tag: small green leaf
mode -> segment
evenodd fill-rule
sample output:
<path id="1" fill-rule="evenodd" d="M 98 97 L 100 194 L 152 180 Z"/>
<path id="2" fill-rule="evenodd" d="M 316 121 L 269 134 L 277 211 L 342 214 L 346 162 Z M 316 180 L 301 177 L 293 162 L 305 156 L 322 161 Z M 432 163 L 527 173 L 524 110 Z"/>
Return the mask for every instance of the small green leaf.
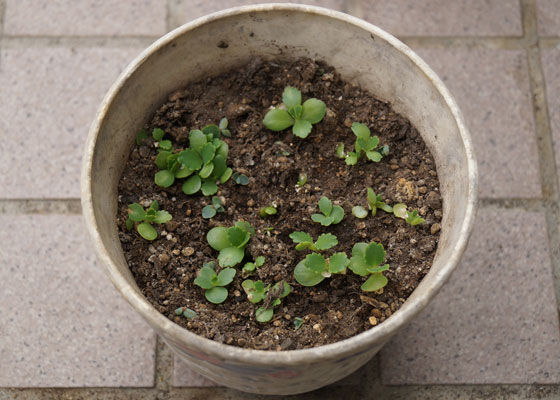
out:
<path id="1" fill-rule="evenodd" d="M 386 254 L 382 244 L 377 244 L 379 243 L 371 242 L 365 250 L 365 259 L 368 266 L 377 266 L 381 264 L 385 258 Z"/>
<path id="2" fill-rule="evenodd" d="M 189 144 L 191 149 L 197 152 L 200 152 L 203 146 L 207 143 L 207 139 L 205 134 L 202 131 L 198 130 L 191 130 L 189 134 Z"/>
<path id="3" fill-rule="evenodd" d="M 255 260 L 255 266 L 257 267 L 261 267 L 263 264 L 264 266 L 265 258 L 264 256 L 258 256 Z"/>
<path id="4" fill-rule="evenodd" d="M 141 205 L 137 203 L 133 203 L 128 206 L 128 215 L 131 220 L 137 222 L 143 221 L 146 216 L 146 212 Z"/>
<path id="5" fill-rule="evenodd" d="M 211 162 L 207 164 L 200 170 L 199 175 L 201 178 L 205 179 L 209 177 L 211 175 L 214 168 L 214 164 Z"/>
<path id="6" fill-rule="evenodd" d="M 253 235 L 255 234 L 255 230 L 254 228 L 249 222 L 240 220 L 234 224 L 234 226 L 239 228 L 246 232 L 251 233 L 249 234 Z"/>
<path id="7" fill-rule="evenodd" d="M 206 290 L 205 295 L 206 299 L 210 302 L 215 304 L 219 304 L 225 301 L 228 295 L 228 291 L 226 288 L 222 287 L 216 287 Z"/>
<path id="8" fill-rule="evenodd" d="M 303 110 L 302 114 L 301 119 L 308 121 L 312 124 L 316 124 L 321 121 L 324 117 L 326 112 L 326 106 L 324 102 L 314 98 L 306 100 L 303 104 Z"/>
<path id="9" fill-rule="evenodd" d="M 221 250 L 218 256 L 218 262 L 221 267 L 232 267 L 238 264 L 243 260 L 244 256 L 244 248 L 232 247 L 228 247 Z"/>
<path id="10" fill-rule="evenodd" d="M 359 138 L 361 138 L 367 140 L 370 136 L 370 129 L 364 124 L 356 122 L 354 122 L 351 127 L 351 129 L 355 135 Z"/>
<path id="11" fill-rule="evenodd" d="M 157 238 L 157 232 L 153 226 L 148 223 L 144 222 L 137 226 L 137 230 L 140 235 L 145 239 L 151 241 Z"/>
<path id="12" fill-rule="evenodd" d="M 155 128 L 152 132 L 152 137 L 153 135 L 154 140 L 158 142 L 162 140 L 164 135 L 164 131 L 163 130 L 159 128 Z"/>
<path id="13" fill-rule="evenodd" d="M 159 204 L 157 200 L 153 200 L 149 207 L 148 211 L 152 210 L 155 211 L 159 210 Z"/>
<path id="14" fill-rule="evenodd" d="M 212 124 L 205 126 L 202 130 L 203 134 L 207 134 L 211 133 L 214 138 L 219 138 L 221 134 L 220 132 L 220 128 L 217 126 L 213 124 Z"/>
<path id="15" fill-rule="evenodd" d="M 167 169 L 168 165 L 168 158 L 172 153 L 168 151 L 162 151 L 158 153 L 158 154 L 155 161 L 156 165 L 159 169 Z"/>
<path id="16" fill-rule="evenodd" d="M 349 260 L 346 254 L 342 252 L 339 252 L 332 255 L 329 260 L 329 272 L 334 274 L 339 273 L 344 273 L 350 261 Z"/>
<path id="17" fill-rule="evenodd" d="M 197 317 L 197 313 L 193 310 L 189 308 L 185 308 L 184 313 L 183 311 L 183 316 L 188 319 L 193 319 Z"/>
<path id="18" fill-rule="evenodd" d="M 171 171 L 167 170 L 161 170 L 156 173 L 154 177 L 154 181 L 158 186 L 166 188 L 170 186 L 174 183 L 175 179 L 175 176 Z"/>
<path id="19" fill-rule="evenodd" d="M 216 155 L 213 160 L 212 162 L 214 166 L 212 173 L 211 177 L 212 176 L 213 180 L 217 180 L 223 175 L 227 168 L 226 161 L 221 155 Z"/>
<path id="20" fill-rule="evenodd" d="M 174 312 L 177 315 L 182 315 L 184 310 L 184 308 L 182 307 L 177 308 Z"/>
<path id="21" fill-rule="evenodd" d="M 318 250 L 326 250 L 331 248 L 337 245 L 338 243 L 337 237 L 332 234 L 329 233 L 325 234 L 321 234 L 318 238 L 314 245 L 317 249 Z"/>
<path id="22" fill-rule="evenodd" d="M 293 241 L 294 243 L 313 242 L 313 239 L 308 233 L 304 232 L 292 232 L 289 236 Z"/>
<path id="23" fill-rule="evenodd" d="M 381 151 L 380 151 L 383 156 L 387 156 L 389 153 L 390 149 L 388 145 L 384 145 L 381 149 Z"/>
<path id="24" fill-rule="evenodd" d="M 306 267 L 304 263 L 305 260 L 301 260 L 296 266 L 294 270 L 294 276 L 297 282 L 304 286 L 314 286 L 318 284 L 323 281 L 325 277 L 319 273 L 317 273 Z"/>
<path id="25" fill-rule="evenodd" d="M 263 123 L 266 128 L 273 131 L 281 131 L 293 125 L 295 121 L 286 110 L 280 109 L 273 109 L 268 111 L 263 120 Z"/>
<path id="26" fill-rule="evenodd" d="M 172 149 L 172 144 L 170 140 L 162 140 L 164 141 L 160 141 L 158 144 L 159 149 L 166 151 L 171 151 Z"/>
<path id="27" fill-rule="evenodd" d="M 377 136 L 373 136 L 367 139 L 367 146 L 365 150 L 370 151 L 375 150 L 377 147 L 379 143 L 379 139 Z"/>
<path id="28" fill-rule="evenodd" d="M 207 234 L 207 241 L 212 248 L 218 251 L 220 251 L 228 247 L 231 247 L 232 245 L 229 240 L 228 235 L 228 228 L 220 226 L 211 229 Z"/>
<path id="29" fill-rule="evenodd" d="M 295 317 L 294 320 L 294 326 L 296 331 L 303 325 L 304 321 L 303 319 L 299 317 Z"/>
<path id="30" fill-rule="evenodd" d="M 233 173 L 233 171 L 231 168 L 227 168 L 219 179 L 222 184 L 226 183 L 229 180 Z"/>
<path id="31" fill-rule="evenodd" d="M 342 207 L 334 205 L 330 217 L 334 218 L 333 219 L 333 224 L 337 224 L 340 223 L 344 216 L 344 211 Z"/>
<path id="32" fill-rule="evenodd" d="M 301 187 L 303 187 L 307 182 L 308 178 L 307 174 L 302 172 L 302 173 L 299 174 L 298 177 L 297 185 Z"/>
<path id="33" fill-rule="evenodd" d="M 356 274 L 361 276 L 365 276 L 369 274 L 368 267 L 368 266 L 365 261 L 365 260 L 362 256 L 354 255 L 353 255 L 350 260 L 349 265 L 349 269 Z"/>
<path id="34" fill-rule="evenodd" d="M 194 284 L 204 289 L 212 289 L 215 285 L 214 280 L 217 276 L 213 268 L 207 265 L 204 265 L 199 272 L 198 277 L 194 280 Z"/>
<path id="35" fill-rule="evenodd" d="M 202 158 L 203 164 L 208 164 L 214 158 L 216 149 L 215 148 L 211 143 L 206 143 L 202 148 L 200 153 Z"/>
<path id="36" fill-rule="evenodd" d="M 224 141 L 221 141 L 220 139 L 220 145 L 217 149 L 216 152 L 216 156 L 220 155 L 221 156 L 225 159 L 223 160 L 227 160 L 228 156 L 229 148 L 228 144 Z"/>
<path id="37" fill-rule="evenodd" d="M 391 207 L 391 206 L 381 202 L 378 202 L 377 205 L 377 207 L 388 213 L 392 213 L 393 211 L 393 207 Z"/>
<path id="38" fill-rule="evenodd" d="M 256 269 L 256 265 L 254 263 L 248 262 L 246 262 L 242 269 L 243 271 L 252 272 Z"/>
<path id="39" fill-rule="evenodd" d="M 217 276 L 217 285 L 220 286 L 225 286 L 232 282 L 236 274 L 236 270 L 232 268 L 224 268 Z"/>
<path id="40" fill-rule="evenodd" d="M 191 149 L 186 149 L 179 153 L 178 160 L 181 164 L 190 169 L 194 171 L 198 170 L 202 167 L 203 163 L 199 153 Z"/>
<path id="41" fill-rule="evenodd" d="M 380 273 L 376 274 L 372 274 L 364 283 L 361 287 L 362 290 L 367 292 L 371 292 L 376 291 L 384 287 L 388 283 L 388 279 L 383 275 Z"/>
<path id="42" fill-rule="evenodd" d="M 246 175 L 236 172 L 234 173 L 233 174 L 233 178 L 236 183 L 240 185 L 248 185 L 249 183 L 249 179 Z"/>
<path id="43" fill-rule="evenodd" d="M 265 217 L 277 214 L 277 210 L 275 207 L 271 206 L 267 206 L 260 209 L 260 216 L 261 218 L 265 218 Z"/>
<path id="44" fill-rule="evenodd" d="M 368 245 L 367 243 L 361 242 L 357 242 L 353 247 L 352 252 L 352 256 L 358 256 L 362 258 L 365 258 L 365 252 Z"/>
<path id="45" fill-rule="evenodd" d="M 175 178 L 179 178 L 179 179 L 188 177 L 189 176 L 193 174 L 193 171 L 183 166 L 181 166 L 181 168 L 176 171 L 175 174 Z"/>
<path id="46" fill-rule="evenodd" d="M 148 138 L 148 134 L 145 129 L 141 129 L 137 134 L 136 139 L 136 144 L 139 146 L 143 145 L 142 144 L 142 140 Z"/>
<path id="47" fill-rule="evenodd" d="M 202 217 L 206 219 L 209 219 L 215 216 L 216 214 L 216 209 L 211 205 L 206 205 L 202 210 Z"/>
<path id="48" fill-rule="evenodd" d="M 218 208 L 222 206 L 222 202 L 219 196 L 213 196 L 212 199 L 212 205 L 216 208 Z"/>
<path id="49" fill-rule="evenodd" d="M 313 242 L 301 242 L 296 245 L 295 249 L 299 251 L 307 249 L 313 249 L 314 247 L 314 246 Z"/>
<path id="50" fill-rule="evenodd" d="M 378 273 L 383 272 L 389 269 L 390 268 L 389 264 L 385 264 L 381 266 L 371 267 L 369 267 L 367 268 L 368 272 L 373 273 Z"/>
<path id="51" fill-rule="evenodd" d="M 373 189 L 370 187 L 368 187 L 367 190 L 367 199 L 368 203 L 370 206 L 371 207 L 375 206 L 377 201 L 377 196 Z"/>
<path id="52" fill-rule="evenodd" d="M 326 216 L 330 216 L 332 211 L 333 206 L 331 200 L 324 196 L 322 196 L 319 201 L 318 203 L 320 211 Z"/>
<path id="53" fill-rule="evenodd" d="M 294 107 L 298 105 L 301 105 L 302 100 L 302 96 L 300 91 L 297 88 L 288 86 L 284 90 L 282 95 L 282 99 L 287 108 Z"/>
<path id="54" fill-rule="evenodd" d="M 193 175 L 184 182 L 182 186 L 182 190 L 185 194 L 190 195 L 196 193 L 200 190 L 201 186 L 201 180 L 199 176 L 197 175 Z"/>
<path id="55" fill-rule="evenodd" d="M 336 147 L 335 153 L 338 158 L 345 158 L 346 156 L 344 152 L 344 145 L 345 144 L 341 143 Z"/>
<path id="56" fill-rule="evenodd" d="M 270 321 L 272 319 L 273 315 L 273 309 L 264 309 L 260 307 L 255 311 L 256 320 L 261 323 L 265 323 Z"/>
<path id="57" fill-rule="evenodd" d="M 361 154 L 361 151 L 366 151 L 367 147 L 367 142 L 365 139 L 359 138 L 358 138 L 355 143 L 355 151 L 357 154 Z"/>
<path id="58" fill-rule="evenodd" d="M 219 129 L 222 130 L 226 129 L 228 126 L 228 121 L 225 117 L 221 119 L 219 123 Z"/>
<path id="59" fill-rule="evenodd" d="M 242 245 L 246 238 L 247 232 L 246 232 L 238 227 L 233 227 L 227 228 L 228 239 L 232 246 L 237 246 L 235 247 Z"/>
<path id="60" fill-rule="evenodd" d="M 382 156 L 379 152 L 375 151 L 367 151 L 366 154 L 367 158 L 372 161 L 374 162 L 378 162 L 381 161 L 382 157 Z"/>
<path id="61" fill-rule="evenodd" d="M 312 124 L 309 122 L 305 120 L 301 119 L 297 119 L 294 124 L 292 128 L 292 131 L 294 135 L 301 138 L 305 138 L 308 136 L 312 129 Z"/>
<path id="62" fill-rule="evenodd" d="M 155 223 L 162 224 L 167 222 L 171 220 L 172 218 L 171 214 L 169 212 L 162 210 L 160 210 L 156 212 L 156 215 L 154 221 Z"/>
<path id="63" fill-rule="evenodd" d="M 134 224 L 134 222 L 129 218 L 127 218 L 125 222 L 126 227 L 129 231 L 133 228 Z"/>
<path id="64" fill-rule="evenodd" d="M 218 187 L 215 182 L 206 180 L 202 183 L 201 187 L 202 193 L 204 196 L 208 196 L 216 194 L 218 190 Z"/>
<path id="65" fill-rule="evenodd" d="M 399 218 L 406 219 L 408 215 L 407 208 L 405 204 L 399 203 L 393 206 L 393 212 L 395 216 Z"/>
<path id="66" fill-rule="evenodd" d="M 327 270 L 327 264 L 325 258 L 321 255 L 316 253 L 312 253 L 312 254 L 307 255 L 305 259 L 304 260 L 304 265 L 311 270 L 316 273 L 321 273 Z"/>
<path id="67" fill-rule="evenodd" d="M 334 220 L 334 218 L 329 216 L 330 217 L 327 217 L 322 214 L 313 214 L 311 217 L 311 219 L 315 222 L 319 223 L 323 226 L 328 226 L 332 224 Z"/>
<path id="68" fill-rule="evenodd" d="M 352 214 L 357 218 L 363 219 L 366 218 L 368 213 L 366 209 L 361 206 L 354 206 L 352 209 Z"/>
<path id="69" fill-rule="evenodd" d="M 348 165 L 354 165 L 356 164 L 358 160 L 358 156 L 357 154 L 353 152 L 349 152 L 346 157 L 345 162 Z"/>

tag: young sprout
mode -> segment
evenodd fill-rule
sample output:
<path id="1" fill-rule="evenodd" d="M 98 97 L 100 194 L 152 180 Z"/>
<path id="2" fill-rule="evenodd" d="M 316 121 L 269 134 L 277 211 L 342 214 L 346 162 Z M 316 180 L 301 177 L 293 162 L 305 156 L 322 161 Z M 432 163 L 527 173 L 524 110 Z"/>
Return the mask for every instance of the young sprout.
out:
<path id="1" fill-rule="evenodd" d="M 330 249 L 338 244 L 337 237 L 334 235 L 329 233 L 325 234 L 321 234 L 318 238 L 316 242 L 313 242 L 313 238 L 308 233 L 304 232 L 293 232 L 288 236 L 294 241 L 292 242 L 297 243 L 296 250 L 303 250 L 308 249 L 314 251 L 322 251 Z"/>
<path id="2" fill-rule="evenodd" d="M 228 121 L 225 117 L 221 119 L 218 127 L 222 135 L 226 137 L 231 137 L 231 133 L 229 129 L 227 129 L 228 127 Z"/>
<path id="3" fill-rule="evenodd" d="M 346 164 L 350 165 L 354 165 L 363 157 L 364 153 L 368 159 L 374 162 L 378 162 L 389 153 L 389 147 L 386 145 L 379 148 L 379 138 L 376 136 L 372 136 L 369 128 L 365 124 L 354 122 L 351 128 L 356 137 L 357 137 L 354 146 L 354 152 L 349 152 L 346 154 L 344 150 L 344 144 L 340 143 L 337 147 L 336 152 L 337 157 L 345 159 Z"/>
<path id="4" fill-rule="evenodd" d="M 293 134 L 301 138 L 306 138 L 312 130 L 312 125 L 319 123 L 324 117 L 326 110 L 326 106 L 323 101 L 313 98 L 307 100 L 302 104 L 302 96 L 300 91 L 293 87 L 288 86 L 284 90 L 282 97 L 283 103 L 287 109 L 277 108 L 268 111 L 263 120 L 265 127 L 273 131 L 280 131 L 292 127 Z"/>
<path id="5" fill-rule="evenodd" d="M 332 201 L 324 196 L 318 201 L 319 208 L 322 214 L 314 214 L 310 217 L 313 221 L 319 223 L 324 226 L 328 226 L 332 224 L 337 224 L 343 219 L 344 215 L 344 211 L 342 207 L 335 205 L 333 207 Z"/>
<path id="6" fill-rule="evenodd" d="M 393 213 L 393 208 L 385 203 L 381 199 L 381 195 L 374 192 L 372 188 L 368 187 L 367 190 L 367 200 L 370 211 L 371 209 L 372 216 L 375 216 L 378 208 L 388 213 Z"/>
<path id="7" fill-rule="evenodd" d="M 389 282 L 382 272 L 389 269 L 389 264 L 381 265 L 386 255 L 383 245 L 373 242 L 369 244 L 362 242 L 354 244 L 352 251 L 352 256 L 350 260 L 349 267 L 355 274 L 362 276 L 369 276 L 360 288 L 364 291 L 376 291 L 384 287 Z"/>
<path id="8" fill-rule="evenodd" d="M 162 224 L 171 220 L 172 216 L 167 211 L 159 210 L 159 204 L 155 199 L 146 211 L 139 203 L 133 203 L 128 206 L 128 217 L 126 221 L 127 229 L 131 230 L 135 222 L 142 222 L 137 225 L 137 232 L 145 239 L 151 241 L 157 238 L 157 232 L 151 224 L 153 223 Z"/>
<path id="9" fill-rule="evenodd" d="M 246 262 L 242 269 L 242 276 L 245 278 L 250 275 L 253 274 L 256 269 L 261 267 L 265 262 L 265 257 L 263 256 L 259 256 L 255 258 L 254 262 Z"/>
<path id="10" fill-rule="evenodd" d="M 368 212 L 364 207 L 360 206 L 354 206 L 352 209 L 352 214 L 357 218 L 363 219 L 367 217 Z"/>
<path id="11" fill-rule="evenodd" d="M 248 297 L 249 301 L 256 304 L 264 300 L 264 304 L 255 311 L 256 321 L 263 323 L 268 322 L 273 318 L 274 308 L 281 304 L 281 299 L 287 296 L 291 291 L 291 287 L 286 281 L 279 282 L 270 288 L 270 285 L 265 286 L 262 281 L 244 280 L 242 286 Z"/>
<path id="12" fill-rule="evenodd" d="M 327 260 L 323 255 L 316 253 L 312 253 L 306 256 L 306 258 L 297 264 L 294 270 L 294 276 L 297 282 L 304 286 L 315 286 L 333 274 L 345 274 L 349 261 L 347 255 L 342 252 L 332 254 Z"/>
<path id="13" fill-rule="evenodd" d="M 228 290 L 224 287 L 231 283 L 236 274 L 236 270 L 232 268 L 224 268 L 216 275 L 215 268 L 215 262 L 210 262 L 204 264 L 200 271 L 198 276 L 194 281 L 194 283 L 205 290 L 205 296 L 208 301 L 215 304 L 220 304 L 227 298 Z"/>
<path id="14" fill-rule="evenodd" d="M 269 216 L 276 215 L 277 213 L 277 209 L 273 203 L 271 206 L 267 206 L 260 209 L 260 216 L 261 218 L 265 218 Z"/>
<path id="15" fill-rule="evenodd" d="M 409 225 L 413 226 L 421 224 L 425 222 L 424 218 L 420 217 L 417 210 L 413 210 L 412 212 L 409 212 L 405 204 L 400 203 L 393 206 L 393 211 L 394 215 L 405 220 Z"/>
<path id="16" fill-rule="evenodd" d="M 249 178 L 245 175 L 238 172 L 234 172 L 236 173 L 233 173 L 233 178 L 235 182 L 239 185 L 244 185 L 244 186 L 249 184 Z"/>
<path id="17" fill-rule="evenodd" d="M 299 317 L 295 317 L 294 320 L 294 324 L 296 332 L 302 325 L 303 325 L 304 321 L 303 319 Z"/>
<path id="18" fill-rule="evenodd" d="M 172 144 L 170 140 L 162 140 L 165 134 L 163 130 L 159 128 L 155 128 L 152 133 L 158 152 L 155 162 L 160 170 L 155 174 L 154 181 L 159 187 L 169 187 L 174 183 L 176 178 L 182 178 L 188 176 L 191 172 L 180 164 L 177 159 L 178 157 L 178 153 L 174 152 L 172 148 Z"/>
<path id="19" fill-rule="evenodd" d="M 303 172 L 299 174 L 297 184 L 299 187 L 303 187 L 307 182 L 308 178 L 307 174 L 304 172 Z"/>
<path id="20" fill-rule="evenodd" d="M 218 260 L 220 267 L 232 267 L 238 264 L 243 260 L 245 253 L 245 247 L 249 241 L 251 236 L 255 234 L 255 230 L 250 223 L 243 221 L 237 221 L 234 226 L 228 228 L 220 226 L 212 228 L 207 235 L 207 241 L 212 248 L 219 251 Z"/>
<path id="21" fill-rule="evenodd" d="M 206 219 L 209 219 L 215 216 L 217 212 L 221 213 L 225 212 L 225 210 L 222 204 L 220 197 L 216 196 L 212 196 L 212 204 L 206 205 L 202 210 L 202 217 Z"/>
<path id="22" fill-rule="evenodd" d="M 174 311 L 176 315 L 181 316 L 181 315 L 190 320 L 190 319 L 194 319 L 197 315 L 195 311 L 189 308 L 185 307 L 179 307 Z"/>

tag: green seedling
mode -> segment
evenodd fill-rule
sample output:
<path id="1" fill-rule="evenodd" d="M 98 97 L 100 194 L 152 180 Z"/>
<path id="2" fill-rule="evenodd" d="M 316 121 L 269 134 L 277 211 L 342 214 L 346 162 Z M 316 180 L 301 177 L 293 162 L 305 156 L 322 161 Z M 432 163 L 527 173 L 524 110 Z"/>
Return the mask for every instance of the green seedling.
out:
<path id="1" fill-rule="evenodd" d="M 232 267 L 238 264 L 243 260 L 245 253 L 245 248 L 250 239 L 251 235 L 255 235 L 255 231 L 249 222 L 241 221 L 237 221 L 234 226 L 228 228 L 220 226 L 212 228 L 207 235 L 207 241 L 212 248 L 219 251 L 218 260 L 220 267 Z"/>
<path id="2" fill-rule="evenodd" d="M 277 213 L 277 209 L 274 204 L 273 205 L 264 207 L 260 209 L 260 216 L 261 218 L 265 218 L 269 216 L 276 215 Z"/>
<path id="3" fill-rule="evenodd" d="M 381 195 L 374 192 L 372 188 L 368 187 L 367 190 L 367 200 L 369 208 L 371 211 L 372 216 L 376 216 L 377 209 L 380 209 L 388 213 L 393 213 L 393 208 L 389 205 L 385 203 L 381 200 Z"/>
<path id="4" fill-rule="evenodd" d="M 155 199 L 146 211 L 139 203 L 133 203 L 128 206 L 128 217 L 126 221 L 126 225 L 127 229 L 131 230 L 135 222 L 140 222 L 136 228 L 139 234 L 145 239 L 151 241 L 157 238 L 157 231 L 152 225 L 152 223 L 162 224 L 171 220 L 172 216 L 167 211 L 159 210 L 159 204 Z"/>
<path id="5" fill-rule="evenodd" d="M 206 205 L 202 210 L 202 217 L 206 219 L 209 219 L 215 216 L 217 212 L 221 213 L 225 212 L 225 210 L 222 204 L 220 197 L 216 196 L 212 196 L 212 204 Z"/>
<path id="6" fill-rule="evenodd" d="M 308 249 L 312 251 L 322 251 L 330 249 L 338 244 L 337 237 L 334 235 L 329 233 L 325 234 L 321 234 L 314 243 L 312 236 L 305 232 L 293 232 L 288 236 L 294 241 L 292 242 L 297 243 L 296 250 L 303 250 Z"/>
<path id="7" fill-rule="evenodd" d="M 199 275 L 194 281 L 195 284 L 205 290 L 205 296 L 208 301 L 215 304 L 219 304 L 225 301 L 228 295 L 228 290 L 224 287 L 231 283 L 236 274 L 236 270 L 232 268 L 223 268 L 217 275 L 215 271 L 215 262 L 210 262 L 204 264 L 199 273 Z"/>
<path id="8" fill-rule="evenodd" d="M 178 153 L 173 151 L 171 140 L 163 140 L 165 133 L 161 128 L 155 128 L 152 133 L 158 152 L 155 162 L 160 170 L 154 175 L 154 182 L 161 187 L 169 187 L 174 183 L 176 178 L 182 178 L 188 176 L 191 172 L 180 164 L 177 159 L 178 157 Z"/>
<path id="9" fill-rule="evenodd" d="M 231 133 L 229 129 L 228 128 L 228 121 L 225 117 L 221 119 L 218 127 L 222 135 L 226 137 L 231 137 Z"/>
<path id="10" fill-rule="evenodd" d="M 304 321 L 303 319 L 299 317 L 295 317 L 294 320 L 294 324 L 296 332 L 302 325 L 303 325 Z"/>
<path id="11" fill-rule="evenodd" d="M 344 211 L 342 207 L 335 205 L 333 207 L 332 201 L 324 196 L 318 201 L 319 208 L 322 214 L 314 214 L 310 217 L 313 221 L 319 223 L 324 226 L 328 226 L 332 224 L 337 224 L 343 219 L 344 215 Z"/>
<path id="12" fill-rule="evenodd" d="M 352 251 L 352 256 L 350 260 L 349 269 L 353 271 L 356 274 L 362 276 L 369 276 L 368 278 L 361 287 L 362 290 L 367 292 L 376 291 L 382 288 L 388 283 L 388 279 L 384 276 L 382 272 L 390 269 L 388 264 L 381 265 L 385 258 L 386 254 L 382 244 L 372 242 L 369 244 L 362 242 L 354 244 Z"/>
<path id="13" fill-rule="evenodd" d="M 181 315 L 190 320 L 190 319 L 194 319 L 197 315 L 195 311 L 189 308 L 185 307 L 179 307 L 174 311 L 176 315 L 181 316 Z"/>
<path id="14" fill-rule="evenodd" d="M 268 322 L 273 318 L 274 308 L 281 304 L 281 299 L 287 296 L 292 290 L 290 285 L 284 281 L 278 283 L 271 287 L 268 284 L 266 287 L 262 281 L 245 280 L 241 283 L 243 288 L 248 297 L 249 301 L 256 304 L 264 300 L 264 304 L 255 311 L 256 321 L 263 323 Z"/>
<path id="15" fill-rule="evenodd" d="M 297 185 L 300 187 L 302 187 L 307 183 L 308 177 L 306 173 L 303 172 L 299 174 L 298 177 Z"/>
<path id="16" fill-rule="evenodd" d="M 264 265 L 265 261 L 265 257 L 263 256 L 259 256 L 255 258 L 254 262 L 246 262 L 242 269 L 242 276 L 245 278 L 250 275 L 252 275 L 257 268 L 259 268 Z"/>
<path id="17" fill-rule="evenodd" d="M 249 184 L 249 178 L 245 175 L 238 172 L 234 172 L 232 178 L 233 176 L 233 180 L 239 185 L 244 185 L 244 186 Z"/>
<path id="18" fill-rule="evenodd" d="M 322 282 L 325 278 L 329 278 L 333 274 L 345 274 L 349 261 L 347 255 L 340 251 L 339 253 L 335 253 L 328 258 L 326 258 L 322 255 L 317 253 L 312 253 L 306 256 L 306 258 L 297 264 L 294 270 L 294 276 L 297 282 L 304 286 L 314 286 Z"/>
<path id="19" fill-rule="evenodd" d="M 363 219 L 367 217 L 368 212 L 364 207 L 360 206 L 354 206 L 352 209 L 352 214 L 357 218 Z"/>
<path id="20" fill-rule="evenodd" d="M 302 96 L 300 91 L 293 87 L 288 86 L 284 90 L 282 97 L 283 102 L 286 109 L 280 108 L 276 108 L 268 111 L 263 120 L 265 127 L 273 131 L 281 131 L 291 127 L 294 135 L 305 139 L 310 133 L 312 129 L 312 125 L 319 123 L 324 117 L 326 110 L 326 106 L 323 101 L 313 98 L 307 100 L 302 104 Z"/>
<path id="21" fill-rule="evenodd" d="M 409 212 L 405 204 L 400 203 L 393 206 L 393 211 L 394 215 L 405 220 L 409 225 L 413 226 L 421 224 L 425 222 L 424 218 L 420 217 L 417 210 L 412 210 L 414 211 Z"/>
<path id="22" fill-rule="evenodd" d="M 351 128 L 356 137 L 356 140 L 354 146 L 354 152 L 345 153 L 343 142 L 339 144 L 336 149 L 336 153 L 337 157 L 345 159 L 346 164 L 350 165 L 354 165 L 365 155 L 370 161 L 377 162 L 381 161 L 382 157 L 388 155 L 389 151 L 389 147 L 386 145 L 379 147 L 379 138 L 376 136 L 372 136 L 369 128 L 365 124 L 354 122 Z"/>

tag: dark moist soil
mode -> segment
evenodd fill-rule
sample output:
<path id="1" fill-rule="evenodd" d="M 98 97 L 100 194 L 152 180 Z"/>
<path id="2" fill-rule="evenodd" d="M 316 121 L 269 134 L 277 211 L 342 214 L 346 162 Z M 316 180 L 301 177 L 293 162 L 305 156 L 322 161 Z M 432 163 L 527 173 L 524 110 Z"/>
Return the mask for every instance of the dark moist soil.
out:
<path id="1" fill-rule="evenodd" d="M 118 227 L 125 256 L 138 285 L 148 300 L 169 319 L 197 334 L 216 341 L 245 348 L 272 350 L 302 349 L 331 343 L 350 337 L 381 323 L 399 308 L 429 270 L 437 247 L 442 214 L 438 179 L 433 159 L 419 134 L 407 119 L 393 111 L 389 105 L 351 83 L 345 81 L 330 67 L 319 61 L 301 59 L 290 63 L 256 61 L 242 68 L 192 84 L 172 94 L 145 127 L 149 132 L 156 127 L 162 128 L 178 149 L 188 146 L 188 132 L 228 117 L 232 138 L 223 138 L 230 146 L 228 165 L 251 178 L 248 186 L 239 186 L 231 179 L 220 187 L 218 194 L 224 198 L 226 211 L 209 220 L 201 218 L 201 209 L 212 200 L 199 194 L 188 196 L 181 192 L 181 181 L 166 190 L 154 185 L 156 147 L 151 138 L 133 148 L 119 185 Z M 258 306 L 249 302 L 241 286 L 243 279 L 239 271 L 230 287 L 228 298 L 220 305 L 210 304 L 193 281 L 204 262 L 216 260 L 218 253 L 207 244 L 206 233 L 214 226 L 232 226 L 236 220 L 248 220 L 257 231 L 247 246 L 245 262 L 263 254 L 267 260 L 253 278 L 272 284 L 285 279 L 294 290 L 275 311 L 271 322 L 262 324 L 255 321 L 254 313 Z M 365 278 L 353 274 L 335 275 L 314 287 L 302 287 L 293 278 L 293 268 L 309 251 L 295 251 L 290 235 L 294 231 L 306 231 L 316 238 L 319 234 L 329 232 L 337 235 L 339 244 L 326 253 L 345 252 L 350 255 L 354 243 L 375 241 L 384 244 L 390 269 L 385 274 L 390 282 L 377 293 L 365 293 L 359 289 Z M 289 85 L 302 90 L 304 100 L 314 96 L 327 104 L 327 113 L 323 121 L 316 125 L 307 139 L 299 139 L 288 130 L 279 133 L 266 130 L 261 122 L 269 107 L 280 104 L 283 88 Z M 334 155 L 339 142 L 352 149 L 355 138 L 350 129 L 352 121 L 365 122 L 380 139 L 380 143 L 390 145 L 390 154 L 377 164 L 363 159 L 352 168 Z M 172 221 L 162 226 L 155 225 L 160 237 L 152 242 L 142 239 L 135 230 L 126 231 L 127 204 L 138 202 L 147 207 L 154 200 L 173 215 Z M 366 189 L 370 185 L 389 204 L 404 202 L 411 208 L 417 208 L 427 222 L 413 228 L 403 220 L 379 210 L 376 216 L 358 220 L 350 212 L 354 205 L 366 206 Z M 311 221 L 310 216 L 317 211 L 317 202 L 323 194 L 344 208 L 345 216 L 341 223 L 325 227 Z M 274 202 L 278 205 L 278 214 L 266 219 L 259 218 L 259 209 Z M 173 313 L 182 305 L 193 309 L 198 316 L 190 321 Z M 307 184 L 301 189 L 296 184 L 300 171 L 308 174 Z M 304 323 L 298 331 L 294 327 L 295 317 L 303 318 Z"/>

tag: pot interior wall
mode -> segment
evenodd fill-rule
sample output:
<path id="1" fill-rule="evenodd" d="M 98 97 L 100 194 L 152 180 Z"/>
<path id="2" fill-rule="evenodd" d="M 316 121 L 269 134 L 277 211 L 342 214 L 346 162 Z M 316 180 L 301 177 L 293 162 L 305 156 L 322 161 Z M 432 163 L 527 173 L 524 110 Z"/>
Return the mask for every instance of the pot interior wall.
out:
<path id="1" fill-rule="evenodd" d="M 466 154 L 456 121 L 448 106 L 429 78 L 410 59 L 384 40 L 357 26 L 321 15 L 289 12 L 279 10 L 263 13 L 241 13 L 199 24 L 195 29 L 186 29 L 184 34 L 161 46 L 151 57 L 143 59 L 137 68 L 127 72 L 128 78 L 112 100 L 106 105 L 107 112 L 97 138 L 97 146 L 93 161 L 92 188 L 94 211 L 105 246 L 113 260 L 118 260 L 117 266 L 133 287 L 138 289 L 124 259 L 116 228 L 116 190 L 118 181 L 137 132 L 169 94 L 187 83 L 242 65 L 255 57 L 268 58 L 287 58 L 310 57 L 323 60 L 336 68 L 346 80 L 357 82 L 378 97 L 391 102 L 395 110 L 407 117 L 421 134 L 434 156 L 441 185 L 444 213 L 440 243 L 432 269 L 412 296 L 429 289 L 429 278 L 438 273 L 450 257 L 454 242 L 459 238 L 467 205 L 468 177 Z"/>

